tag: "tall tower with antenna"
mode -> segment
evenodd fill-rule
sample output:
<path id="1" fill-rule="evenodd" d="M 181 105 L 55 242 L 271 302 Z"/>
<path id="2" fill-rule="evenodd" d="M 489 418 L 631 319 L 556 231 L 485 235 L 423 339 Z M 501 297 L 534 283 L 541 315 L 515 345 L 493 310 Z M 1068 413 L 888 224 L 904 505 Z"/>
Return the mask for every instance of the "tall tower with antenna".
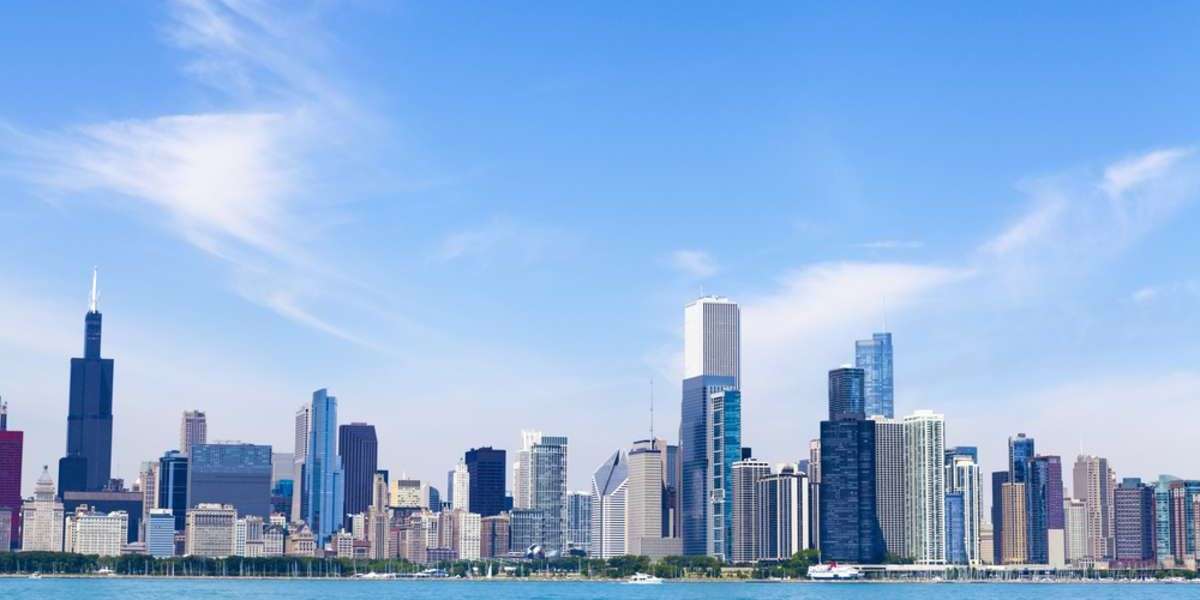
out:
<path id="1" fill-rule="evenodd" d="M 101 357 L 102 327 L 102 315 L 99 310 L 98 269 L 93 269 L 88 311 L 85 316 L 85 334 L 83 358 L 71 358 L 66 455 L 59 461 L 59 493 L 69 491 L 100 491 L 107 485 L 111 476 L 113 409 L 113 386 L 114 360 Z"/>

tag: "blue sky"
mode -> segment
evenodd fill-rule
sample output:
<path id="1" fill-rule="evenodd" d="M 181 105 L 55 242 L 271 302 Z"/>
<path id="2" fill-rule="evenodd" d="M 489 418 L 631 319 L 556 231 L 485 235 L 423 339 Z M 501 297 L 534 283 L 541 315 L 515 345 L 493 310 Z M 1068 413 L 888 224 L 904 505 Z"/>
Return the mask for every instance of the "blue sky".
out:
<path id="1" fill-rule="evenodd" d="M 596 464 L 646 431 L 649 379 L 655 380 L 658 432 L 677 430 L 683 304 L 703 291 L 730 296 L 743 305 L 744 435 L 759 457 L 776 463 L 804 457 L 825 407 L 824 372 L 852 358 L 853 340 L 886 325 L 895 333 L 897 412 L 928 408 L 947 414 L 949 443 L 980 445 L 985 470 L 1001 467 L 1006 436 L 1024 430 L 1048 453 L 1107 455 L 1121 475 L 1192 474 L 1200 384 L 1198 244 L 1200 177 L 1196 10 L 1188 5 L 1129 7 L 1118 3 L 994 6 L 879 4 L 868 11 L 784 3 L 740 7 L 723 3 L 594 4 L 321 2 L 303 5 L 197 2 L 23 6 L 0 23 L 0 98 L 0 219 L 6 251 L 0 254 L 0 393 L 11 403 L 11 424 L 26 431 L 25 485 L 63 452 L 69 357 L 79 355 L 90 268 L 100 265 L 106 355 L 117 358 L 115 472 L 132 480 L 138 464 L 176 445 L 181 410 L 204 409 L 212 438 L 265 442 L 289 451 L 293 411 L 319 386 L 339 396 L 342 419 L 377 424 L 384 467 L 439 483 L 465 448 L 487 444 L 513 449 L 523 427 L 571 437 L 571 485 L 582 489 Z"/>

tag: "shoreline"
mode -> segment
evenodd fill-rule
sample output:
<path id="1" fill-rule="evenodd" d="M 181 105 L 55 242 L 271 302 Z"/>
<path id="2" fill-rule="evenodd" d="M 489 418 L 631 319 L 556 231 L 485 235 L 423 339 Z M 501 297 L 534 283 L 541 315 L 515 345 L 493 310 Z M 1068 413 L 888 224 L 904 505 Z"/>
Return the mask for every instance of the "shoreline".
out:
<path id="1" fill-rule="evenodd" d="M 424 578 L 406 577 L 371 579 L 351 576 L 339 577 L 240 576 L 164 575 L 43 574 L 37 579 L 31 579 L 31 574 L 11 574 L 0 574 L 0 580 L 33 580 L 47 579 L 70 580 L 74 579 L 148 581 L 153 580 L 206 581 L 282 581 L 377 582 L 436 582 L 469 583 L 571 583 L 626 584 L 625 579 L 612 579 L 569 577 L 539 578 L 535 577 L 513 578 L 474 578 L 428 577 Z M 684 583 L 723 584 L 781 584 L 846 585 L 869 584 L 918 585 L 974 585 L 983 584 L 1026 585 L 1061 585 L 1068 584 L 1091 585 L 1177 585 L 1200 584 L 1200 577 L 1192 579 L 1134 579 L 1120 580 L 1108 579 L 1012 580 L 969 579 L 959 580 L 921 580 L 875 579 L 848 581 L 825 581 L 805 579 L 774 580 L 770 579 L 698 578 L 668 579 L 663 581 L 664 585 Z"/>

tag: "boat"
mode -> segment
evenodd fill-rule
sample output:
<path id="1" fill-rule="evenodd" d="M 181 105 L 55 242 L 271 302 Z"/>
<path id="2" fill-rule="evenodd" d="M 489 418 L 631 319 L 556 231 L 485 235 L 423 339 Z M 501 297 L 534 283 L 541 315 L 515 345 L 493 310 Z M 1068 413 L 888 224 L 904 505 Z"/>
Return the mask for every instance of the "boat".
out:
<path id="1" fill-rule="evenodd" d="M 626 583 L 631 584 L 647 585 L 648 584 L 659 584 L 663 583 L 663 579 L 649 574 L 638 572 L 626 580 Z"/>
<path id="2" fill-rule="evenodd" d="M 96 571 L 96 574 L 102 576 L 114 576 L 114 571 L 107 567 L 103 567 Z"/>
<path id="3" fill-rule="evenodd" d="M 38 572 L 34 572 L 29 575 L 29 579 L 42 579 L 42 575 Z"/>
<path id="4" fill-rule="evenodd" d="M 844 580 L 859 579 L 863 577 L 862 571 L 852 566 L 840 565 L 832 561 L 825 565 L 818 565 L 809 567 L 808 572 L 808 578 L 816 580 Z"/>
<path id="5" fill-rule="evenodd" d="M 368 572 L 366 573 L 360 573 L 354 576 L 360 579 L 376 580 L 379 579 L 396 579 L 396 573 L 386 573 Z"/>

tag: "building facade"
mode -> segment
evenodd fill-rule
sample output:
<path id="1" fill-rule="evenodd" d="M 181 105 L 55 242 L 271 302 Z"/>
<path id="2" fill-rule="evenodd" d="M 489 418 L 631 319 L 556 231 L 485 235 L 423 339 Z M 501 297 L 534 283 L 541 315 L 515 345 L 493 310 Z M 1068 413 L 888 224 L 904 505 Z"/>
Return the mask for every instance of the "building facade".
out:
<path id="1" fill-rule="evenodd" d="M 971 455 L 948 452 L 947 477 L 947 493 L 957 493 L 963 496 L 963 521 L 961 545 L 963 552 L 958 558 L 964 559 L 966 564 L 980 564 L 983 560 L 980 535 L 982 520 L 981 472 L 977 460 Z M 947 547 L 957 542 L 950 539 L 953 535 L 947 531 Z M 948 561 L 954 560 L 948 554 Z"/>
<path id="2" fill-rule="evenodd" d="M 80 505 L 66 519 L 64 531 L 65 535 L 64 547 L 65 551 L 79 554 L 105 556 L 120 556 L 122 547 L 127 543 L 127 534 L 129 527 L 128 514 L 122 511 L 107 513 L 93 511 L 84 505 Z"/>
<path id="3" fill-rule="evenodd" d="M 305 461 L 305 478 L 304 493 L 307 497 L 307 506 L 303 517 L 312 532 L 317 546 L 323 546 L 343 523 L 344 507 L 344 483 L 341 461 L 337 451 L 337 398 L 328 394 L 326 388 L 313 392 L 311 408 L 311 428 Z"/>
<path id="4" fill-rule="evenodd" d="M 908 549 L 907 556 L 912 558 L 919 564 L 944 564 L 946 560 L 945 472 L 944 467 L 945 445 L 945 431 L 944 416 L 930 411 L 918 411 L 903 419 L 905 444 L 905 513 L 906 517 L 905 538 Z"/>
<path id="5" fill-rule="evenodd" d="M 760 557 L 760 539 L 761 527 L 759 521 L 759 480 L 771 474 L 771 466 L 763 461 L 751 458 L 738 461 L 732 464 L 732 484 L 731 488 L 733 512 L 733 518 L 731 523 L 732 535 L 732 544 L 730 548 L 730 562 L 735 564 L 752 563 Z"/>
<path id="6" fill-rule="evenodd" d="M 468 450 L 464 456 L 469 478 L 470 512 L 476 513 L 484 517 L 497 515 L 505 510 L 506 470 L 506 451 L 489 447 Z"/>
<path id="7" fill-rule="evenodd" d="M 565 549 L 567 516 L 568 440 L 566 436 L 553 436 L 543 435 L 539 443 L 533 445 L 530 452 L 530 472 L 532 484 L 532 507 L 543 512 L 544 518 L 542 525 L 542 545 L 546 552 L 559 552 Z"/>
<path id="8" fill-rule="evenodd" d="M 568 551 L 590 553 L 591 543 L 592 511 L 592 491 L 569 491 L 567 500 L 568 508 L 567 544 Z"/>
<path id="9" fill-rule="evenodd" d="M 1073 469 L 1074 495 L 1084 502 L 1087 515 L 1088 555 L 1092 560 L 1106 560 L 1112 557 L 1113 535 L 1113 494 L 1115 486 L 1115 477 L 1106 458 L 1084 455 L 1079 455 Z"/>
<path id="10" fill-rule="evenodd" d="M 1061 458 L 1057 456 L 1037 456 L 1027 461 L 1026 504 L 1028 516 L 1027 525 L 1027 561 L 1033 564 L 1046 564 L 1062 568 L 1066 563 L 1064 504 Z"/>
<path id="11" fill-rule="evenodd" d="M 200 504 L 231 504 L 241 515 L 253 515 L 263 518 L 270 517 L 271 511 L 272 446 L 240 443 L 198 443 L 193 445 L 188 459 L 187 482 L 187 507 L 194 507 Z"/>
<path id="12" fill-rule="evenodd" d="M 21 525 L 21 486 L 23 451 L 23 431 L 8 430 L 8 404 L 0 399 L 0 510 L 8 513 L 7 533 L 0 531 L 0 537 L 4 537 L 7 543 L 0 543 L 0 552 L 8 551 L 18 542 Z"/>
<path id="13" fill-rule="evenodd" d="M 470 504 L 470 475 L 465 462 L 460 460 L 451 473 L 450 490 L 451 496 L 450 496 L 452 508 L 458 510 L 468 511 Z"/>
<path id="14" fill-rule="evenodd" d="M 649 547 L 644 548 L 644 542 L 649 541 L 648 546 L 654 544 L 654 540 L 663 539 L 665 464 L 665 441 L 654 439 L 636 441 L 627 456 L 628 476 L 628 486 L 625 515 L 625 536 L 627 553 L 636 556 L 650 555 Z"/>
<path id="15" fill-rule="evenodd" d="M 89 309 L 85 316 L 85 341 L 83 357 L 71 359 L 67 440 L 66 454 L 59 462 L 58 484 L 61 491 L 95 491 L 104 489 L 111 477 L 114 360 L 101 357 L 102 314 L 98 311 L 97 273 L 93 272 L 91 299 Z"/>
<path id="16" fill-rule="evenodd" d="M 55 485 L 47 467 L 43 467 L 43 471 L 36 484 L 33 498 L 22 505 L 22 519 L 23 529 L 21 539 L 21 551 L 61 552 L 63 548 L 64 506 L 57 500 Z"/>
<path id="17" fill-rule="evenodd" d="M 375 427 L 367 423 L 357 422 L 338 426 L 338 452 L 342 465 L 344 485 L 343 498 L 343 514 L 353 514 L 364 513 L 371 504 L 373 479 L 378 467 L 378 445 Z"/>
<path id="18" fill-rule="evenodd" d="M 809 548 L 809 487 L 806 475 L 795 465 L 779 465 L 775 474 L 769 473 L 757 480 L 755 497 L 756 507 L 755 514 L 757 534 L 755 538 L 757 560 L 787 560 L 797 553 Z"/>
<path id="19" fill-rule="evenodd" d="M 1155 530 L 1155 497 L 1153 485 L 1145 484 L 1138 478 L 1125 478 L 1114 491 L 1114 528 L 1115 548 L 1114 559 L 1119 565 L 1140 566 L 1154 566 L 1156 557 Z"/>
<path id="20" fill-rule="evenodd" d="M 222 558 L 235 555 L 235 526 L 237 519 L 237 513 L 233 506 L 227 505 L 202 503 L 188 510 L 186 514 L 186 537 L 185 556 L 192 556 Z"/>
<path id="21" fill-rule="evenodd" d="M 628 461 L 623 451 L 617 450 L 595 470 L 592 477 L 591 510 L 591 544 L 588 556 L 604 559 L 625 555 L 627 551 L 626 542 L 626 517 L 629 483 Z"/>
<path id="22" fill-rule="evenodd" d="M 145 519 L 145 540 L 147 553 L 156 558 L 167 558 L 175 555 L 175 518 L 170 509 L 152 508 Z"/>
<path id="23" fill-rule="evenodd" d="M 196 444 L 203 444 L 207 443 L 207 422 L 206 415 L 203 411 L 195 410 L 184 411 L 181 419 L 180 432 L 180 440 L 179 447 L 181 452 L 186 455 L 190 453 L 192 447 Z"/>
<path id="24" fill-rule="evenodd" d="M 871 419 L 875 424 L 875 438 L 876 510 L 887 554 L 896 557 L 908 557 L 909 549 L 906 540 L 907 519 L 906 514 L 906 491 L 907 479 L 905 470 L 907 453 L 905 442 L 905 425 L 901 421 L 878 416 Z"/>
<path id="25" fill-rule="evenodd" d="M 159 468 L 157 502 L 156 507 L 171 510 L 175 520 L 175 531 L 180 532 L 184 531 L 186 523 L 186 512 L 188 508 L 188 482 L 189 458 L 185 455 L 178 451 L 168 451 L 159 461 Z"/>
<path id="26" fill-rule="evenodd" d="M 894 417 L 893 382 L 893 357 L 891 333 L 873 333 L 871 340 L 856 340 L 856 367 L 864 371 L 864 388 L 865 410 L 867 416 L 879 416 L 890 419 Z"/>

